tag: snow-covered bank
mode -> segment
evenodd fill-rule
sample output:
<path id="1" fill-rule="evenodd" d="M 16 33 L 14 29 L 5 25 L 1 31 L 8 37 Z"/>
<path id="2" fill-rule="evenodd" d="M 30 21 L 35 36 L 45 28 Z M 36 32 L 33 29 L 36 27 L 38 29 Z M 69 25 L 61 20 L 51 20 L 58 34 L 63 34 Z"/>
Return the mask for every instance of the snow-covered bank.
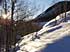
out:
<path id="1" fill-rule="evenodd" d="M 45 29 L 47 31 L 43 33 L 42 35 L 40 34 L 40 36 L 38 35 L 40 37 L 39 39 L 37 37 L 34 36 L 37 35 L 37 34 L 34 33 L 33 35 L 32 34 L 28 36 L 28 35 L 21 40 L 21 42 L 19 44 L 17 43 L 20 48 L 20 50 L 17 51 L 17 52 L 26 52 L 27 50 L 28 52 L 35 52 L 40 50 L 43 49 L 47 45 L 48 46 L 48 44 L 54 43 L 56 41 L 66 36 L 70 36 L 70 24 L 69 23 L 62 23 L 63 26 L 62 26 L 63 27 L 50 33 L 47 32 L 49 30 Z M 33 38 L 35 39 L 33 40 Z M 62 25 L 60 24 L 60 25 Z M 34 34 L 35 34 L 35 35 Z M 35 38 L 34 37 L 35 37 Z"/>
<path id="2" fill-rule="evenodd" d="M 44 51 L 44 49 L 47 50 L 48 47 L 49 47 L 49 44 L 52 44 L 55 43 L 57 41 L 65 37 L 70 36 L 70 23 L 69 22 L 65 22 L 63 21 L 64 20 L 64 18 L 61 19 L 61 18 L 56 19 L 58 20 L 59 23 L 58 23 L 58 25 L 53 26 L 53 24 L 55 24 L 54 20 L 51 20 L 51 22 L 50 21 L 47 24 L 45 24 L 45 26 L 43 26 L 43 28 L 39 31 L 38 32 L 35 32 L 28 35 L 27 35 L 21 38 L 21 40 L 18 43 L 16 43 L 16 47 L 18 47 L 19 49 L 16 49 L 17 50 L 17 52 L 46 52 L 46 51 Z M 67 19 L 66 19 L 68 21 L 69 20 L 69 17 L 67 17 Z M 64 47 L 66 46 L 63 45 Z M 62 23 L 60 23 L 61 21 Z M 68 48 L 69 49 L 70 47 Z M 51 26 L 52 25 L 52 26 Z M 45 48 L 46 48 L 46 49 Z M 50 49 L 50 48 L 49 49 Z M 49 52 L 49 51 L 48 52 Z"/>

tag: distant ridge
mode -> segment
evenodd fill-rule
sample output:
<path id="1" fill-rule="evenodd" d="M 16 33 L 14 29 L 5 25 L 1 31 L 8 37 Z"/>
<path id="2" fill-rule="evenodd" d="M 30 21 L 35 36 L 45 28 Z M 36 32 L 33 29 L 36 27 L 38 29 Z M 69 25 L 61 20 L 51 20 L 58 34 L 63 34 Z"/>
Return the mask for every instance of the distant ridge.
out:
<path id="1" fill-rule="evenodd" d="M 67 7 L 66 11 L 69 11 L 70 9 L 70 1 L 69 1 L 63 1 L 59 2 L 50 7 L 45 11 L 34 19 L 30 21 L 36 22 L 40 22 L 49 21 L 51 20 L 60 14 L 65 12 L 64 6 L 65 8 L 65 2 L 67 3 L 66 7 Z"/>

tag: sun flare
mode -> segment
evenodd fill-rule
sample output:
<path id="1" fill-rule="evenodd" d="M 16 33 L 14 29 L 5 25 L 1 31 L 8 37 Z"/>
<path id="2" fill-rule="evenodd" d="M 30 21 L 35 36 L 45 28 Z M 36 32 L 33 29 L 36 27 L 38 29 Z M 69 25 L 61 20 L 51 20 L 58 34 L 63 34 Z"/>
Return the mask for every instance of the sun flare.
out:
<path id="1" fill-rule="evenodd" d="M 1 16 L 5 19 L 10 19 L 10 13 L 6 13 L 8 14 L 4 14 Z"/>
<path id="2" fill-rule="evenodd" d="M 7 17 L 7 16 L 8 15 L 4 14 L 2 15 L 5 20 Z"/>

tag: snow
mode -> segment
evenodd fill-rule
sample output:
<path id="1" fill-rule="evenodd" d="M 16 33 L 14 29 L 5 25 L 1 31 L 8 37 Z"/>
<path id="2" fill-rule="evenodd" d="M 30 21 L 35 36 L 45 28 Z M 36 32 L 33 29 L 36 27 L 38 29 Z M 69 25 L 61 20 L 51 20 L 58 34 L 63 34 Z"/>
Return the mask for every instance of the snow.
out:
<path id="1" fill-rule="evenodd" d="M 63 21 L 64 20 L 64 18 L 57 17 L 57 20 L 59 22 L 58 25 L 55 25 L 55 26 L 50 26 L 56 23 L 54 22 L 55 20 L 54 19 L 50 21 L 48 23 L 43 26 L 43 28 L 37 32 L 31 33 L 31 34 L 29 34 L 21 38 L 21 40 L 18 43 L 16 43 L 16 47 L 19 47 L 20 49 L 15 52 L 47 52 L 48 51 L 48 52 L 52 52 L 53 51 L 53 52 L 56 52 L 56 51 L 53 51 L 54 50 L 56 49 L 56 50 L 58 50 L 57 52 L 59 51 L 59 52 L 65 52 L 65 51 L 63 51 L 63 49 L 65 50 L 67 50 L 66 48 L 68 48 L 68 51 L 70 47 L 65 47 L 66 45 L 68 46 L 68 45 L 70 46 L 70 44 L 66 43 L 67 40 L 66 41 L 64 40 L 63 44 L 60 44 L 62 42 L 61 39 L 64 39 L 64 37 L 69 37 L 70 36 L 70 23 L 69 23 L 69 19 L 66 19 L 67 20 L 67 22 L 65 22 Z M 59 41 L 59 44 L 56 43 L 57 41 Z M 62 49 L 62 46 L 64 46 L 65 48 Z M 62 49 L 62 51 L 59 51 L 60 48 Z M 63 21 L 62 23 L 60 23 L 61 21 Z M 56 44 L 58 48 L 56 48 Z M 55 46 L 52 46 L 53 45 L 55 44 Z M 53 47 L 52 49 L 51 47 Z M 69 18 L 69 17 L 66 17 Z M 66 44 L 64 45 L 64 44 Z M 59 48 L 59 47 L 61 47 Z M 51 24 L 50 24 L 51 23 Z M 60 41 L 59 40 L 60 40 Z M 61 41 L 61 42 L 60 42 Z M 50 46 L 51 45 L 51 46 Z M 54 49 L 55 48 L 55 49 Z M 59 49 L 58 48 L 59 48 Z M 51 50 L 50 50 L 51 49 Z M 53 50 L 52 50 L 53 49 Z M 52 51 L 51 51 L 52 50 Z M 70 52 L 70 51 L 69 52 Z"/>
<path id="2" fill-rule="evenodd" d="M 62 22 L 66 22 L 64 21 L 65 17 L 65 13 L 63 13 L 59 15 L 55 18 L 46 23 L 43 27 L 43 28 L 47 26 L 48 27 L 55 26 L 55 24 L 56 20 L 58 25 L 59 24 Z M 70 11 L 68 11 L 66 16 L 68 17 L 66 19 L 69 23 L 70 19 Z M 63 17 L 62 18 L 62 16 L 63 16 Z"/>
<path id="3" fill-rule="evenodd" d="M 40 36 L 40 39 L 37 39 L 36 37 L 34 41 L 31 40 L 29 39 L 32 39 L 30 34 L 30 37 L 25 40 L 24 39 L 19 44 L 20 49 L 19 52 L 20 52 L 20 50 L 23 50 L 23 52 L 25 51 L 25 52 L 28 51 L 28 52 L 35 52 L 35 51 L 38 51 L 42 49 L 47 45 L 48 46 L 48 44 L 51 44 L 54 43 L 56 41 L 66 36 L 68 36 L 70 34 L 70 24 L 65 23 L 64 25 L 63 28 L 60 28 L 59 30 L 54 31 L 50 33 L 45 33 Z M 26 43 L 25 45 L 24 43 Z M 48 35 L 47 34 L 48 34 Z M 23 42 L 24 41 L 24 42 Z M 26 50 L 26 51 L 25 50 Z"/>

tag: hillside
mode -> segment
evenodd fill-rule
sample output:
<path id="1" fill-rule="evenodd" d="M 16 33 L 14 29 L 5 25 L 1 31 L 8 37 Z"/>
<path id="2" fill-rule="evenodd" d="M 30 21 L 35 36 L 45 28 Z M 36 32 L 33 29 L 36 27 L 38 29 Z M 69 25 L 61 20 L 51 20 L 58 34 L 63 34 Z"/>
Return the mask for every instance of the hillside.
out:
<path id="1" fill-rule="evenodd" d="M 44 25 L 42 29 L 38 31 L 27 35 L 23 37 L 22 37 L 20 41 L 16 43 L 16 48 L 15 48 L 17 52 L 70 52 L 69 47 L 70 49 L 70 42 L 69 41 L 70 37 L 69 39 L 70 35 L 70 24 L 69 19 L 70 19 L 68 16 L 66 20 L 68 21 L 66 23 L 64 20 L 64 18 L 61 19 L 60 16 L 58 19 L 57 17 L 57 21 L 60 22 L 56 24 L 58 25 L 52 25 L 55 24 L 55 20 L 54 19 L 50 21 L 46 24 Z M 60 23 L 61 22 L 63 23 Z"/>

